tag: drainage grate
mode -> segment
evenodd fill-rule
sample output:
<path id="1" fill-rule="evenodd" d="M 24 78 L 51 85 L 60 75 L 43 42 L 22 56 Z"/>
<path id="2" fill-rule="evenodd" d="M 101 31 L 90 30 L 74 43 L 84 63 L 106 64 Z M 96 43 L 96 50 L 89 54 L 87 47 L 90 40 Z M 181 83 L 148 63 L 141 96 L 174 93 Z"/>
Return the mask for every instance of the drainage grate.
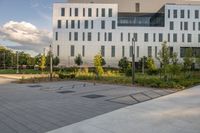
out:
<path id="1" fill-rule="evenodd" d="M 69 90 L 65 91 L 58 91 L 57 93 L 65 94 L 66 93 L 74 93 L 76 91 L 72 91 Z"/>
<path id="2" fill-rule="evenodd" d="M 89 95 L 82 96 L 84 97 L 92 99 L 103 97 L 106 97 L 103 95 L 91 94 Z"/>
<path id="3" fill-rule="evenodd" d="M 27 87 L 35 88 L 38 87 L 43 87 L 40 85 L 31 85 Z"/>

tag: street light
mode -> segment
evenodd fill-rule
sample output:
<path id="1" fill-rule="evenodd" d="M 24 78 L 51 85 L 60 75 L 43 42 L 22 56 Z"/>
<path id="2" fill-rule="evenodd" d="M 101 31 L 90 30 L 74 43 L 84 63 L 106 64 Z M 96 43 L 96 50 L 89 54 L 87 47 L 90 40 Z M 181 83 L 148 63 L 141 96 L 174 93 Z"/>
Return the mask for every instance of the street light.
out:
<path id="1" fill-rule="evenodd" d="M 52 46 L 50 44 L 49 48 L 50 47 L 49 51 L 50 61 L 50 81 L 52 81 L 52 75 L 53 71 L 52 64 Z"/>
<path id="2" fill-rule="evenodd" d="M 135 39 L 133 36 L 132 41 L 132 83 L 134 86 L 135 80 Z"/>
<path id="3" fill-rule="evenodd" d="M 16 59 L 17 57 L 16 61 L 17 69 L 16 73 L 18 74 L 19 72 L 19 67 L 18 62 L 19 58 L 18 51 L 16 51 Z"/>

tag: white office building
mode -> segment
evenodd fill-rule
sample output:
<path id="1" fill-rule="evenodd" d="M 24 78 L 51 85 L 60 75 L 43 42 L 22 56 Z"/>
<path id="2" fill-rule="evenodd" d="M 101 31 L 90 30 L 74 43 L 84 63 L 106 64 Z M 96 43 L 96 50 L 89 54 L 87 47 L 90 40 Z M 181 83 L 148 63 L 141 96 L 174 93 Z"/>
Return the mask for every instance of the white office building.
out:
<path id="1" fill-rule="evenodd" d="M 142 6 L 141 4 L 137 2 L 134 7 L 135 11 L 128 12 L 124 11 L 120 12 L 119 5 L 115 3 L 55 3 L 53 6 L 53 47 L 54 55 L 60 57 L 60 66 L 74 66 L 74 58 L 79 54 L 82 56 L 84 65 L 90 66 L 92 65 L 94 56 L 99 53 L 103 56 L 108 66 L 117 67 L 119 61 L 122 57 L 126 57 L 131 60 L 132 50 L 134 50 L 136 62 L 140 60 L 144 56 L 148 57 L 150 56 L 154 58 L 157 63 L 158 54 L 161 48 L 161 45 L 165 40 L 170 48 L 170 52 L 177 52 L 180 60 L 181 61 L 185 54 L 186 48 L 192 47 L 194 56 L 200 55 L 200 5 L 196 4 L 172 4 L 164 3 L 157 12 L 141 12 Z M 132 46 L 132 38 L 135 38 L 135 50 Z"/>

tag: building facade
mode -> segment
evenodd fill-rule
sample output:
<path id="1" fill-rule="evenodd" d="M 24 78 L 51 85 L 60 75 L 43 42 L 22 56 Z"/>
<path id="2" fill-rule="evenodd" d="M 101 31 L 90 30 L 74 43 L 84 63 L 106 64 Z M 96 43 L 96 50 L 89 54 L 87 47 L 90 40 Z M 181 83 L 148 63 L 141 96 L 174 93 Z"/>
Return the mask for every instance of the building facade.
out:
<path id="1" fill-rule="evenodd" d="M 93 58 L 98 53 L 102 55 L 106 62 L 107 66 L 117 67 L 118 61 L 123 57 L 127 57 L 130 61 L 131 59 L 133 49 L 137 62 L 144 56 L 148 57 L 150 56 L 154 58 L 157 63 L 158 54 L 161 49 L 161 44 L 166 40 L 171 53 L 176 52 L 180 61 L 181 61 L 185 54 L 186 48 L 192 47 L 194 56 L 200 55 L 200 5 L 188 5 L 165 4 L 156 12 L 150 12 L 148 13 L 140 12 L 140 6 L 136 7 L 136 12 L 119 12 L 118 4 L 83 3 L 55 3 L 53 6 L 53 49 L 54 55 L 60 57 L 60 66 L 74 66 L 74 59 L 79 53 L 83 58 L 84 65 L 90 66 L 93 65 Z M 132 38 L 135 38 L 135 50 L 132 46 Z"/>

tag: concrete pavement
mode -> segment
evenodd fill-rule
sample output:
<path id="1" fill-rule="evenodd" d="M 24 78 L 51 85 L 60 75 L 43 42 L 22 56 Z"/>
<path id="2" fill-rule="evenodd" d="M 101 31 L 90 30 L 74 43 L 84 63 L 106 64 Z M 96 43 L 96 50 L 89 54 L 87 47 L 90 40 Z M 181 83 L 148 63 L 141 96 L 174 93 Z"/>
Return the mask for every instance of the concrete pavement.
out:
<path id="1" fill-rule="evenodd" d="M 200 133 L 200 86 L 198 86 L 190 89 L 179 92 L 173 94 L 149 101 L 134 105 L 129 106 L 103 115 L 99 116 L 77 123 L 55 130 L 48 132 L 49 133 Z"/>
<path id="2" fill-rule="evenodd" d="M 42 133 L 50 131 L 68 125 L 82 121 L 100 115 L 113 111 L 120 108 L 126 107 L 130 105 L 136 104 L 159 97 L 170 94 L 175 92 L 172 90 L 162 90 L 150 88 L 142 87 L 131 87 L 115 85 L 97 84 L 95 85 L 91 83 L 79 82 L 72 81 L 56 82 L 45 83 L 31 84 L 18 84 L 10 82 L 11 80 L 7 78 L 0 78 L 0 133 Z"/>

